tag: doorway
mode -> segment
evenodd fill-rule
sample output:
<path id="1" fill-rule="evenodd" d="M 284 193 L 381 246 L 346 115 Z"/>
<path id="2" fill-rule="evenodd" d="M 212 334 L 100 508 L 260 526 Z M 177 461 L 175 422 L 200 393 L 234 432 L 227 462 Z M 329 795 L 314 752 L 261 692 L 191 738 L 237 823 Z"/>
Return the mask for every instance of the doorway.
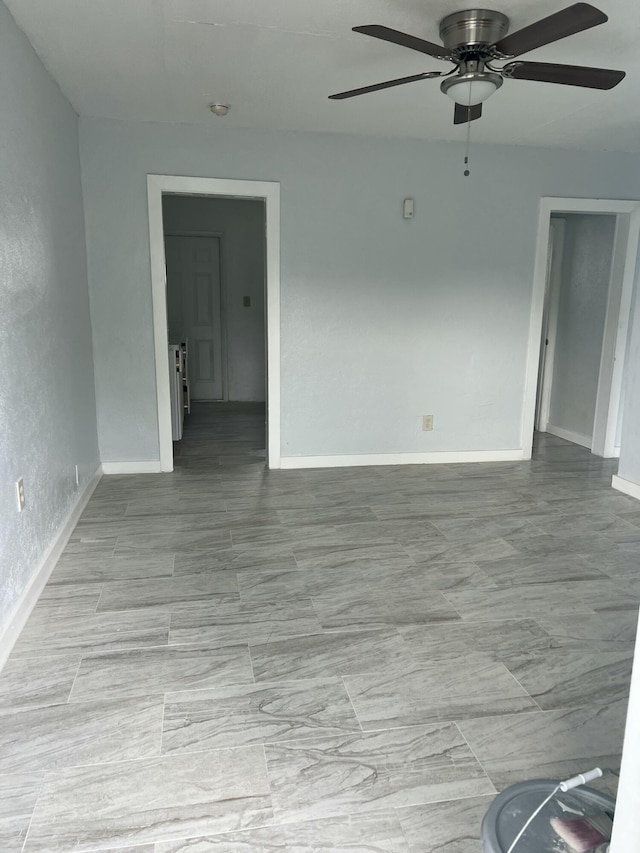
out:
<path id="1" fill-rule="evenodd" d="M 264 308 L 266 336 L 266 369 L 263 373 L 263 397 L 266 401 L 267 440 L 266 445 L 267 464 L 269 468 L 280 468 L 280 262 L 279 258 L 280 202 L 279 183 L 242 181 L 174 176 L 147 175 L 148 196 L 157 399 L 161 471 L 173 471 L 173 456 L 169 360 L 167 356 L 167 344 L 169 336 L 167 262 L 175 260 L 165 254 L 165 235 L 163 209 L 163 197 L 175 196 L 232 200 L 252 200 L 264 206 Z M 214 383 L 201 386 L 201 393 L 228 395 L 230 386 L 228 373 L 225 369 L 224 358 L 218 357 L 219 381 L 215 369 L 211 372 L 217 349 L 215 341 L 216 326 L 214 321 L 204 335 L 201 355 L 205 382 Z M 207 301 L 215 290 L 210 288 L 210 279 L 215 271 L 215 243 L 209 243 L 205 254 L 209 255 L 208 268 L 200 279 L 201 285 L 191 300 L 202 316 L 212 316 L 214 306 Z M 171 235 L 177 237 L 218 239 L 220 268 L 224 269 L 224 235 L 209 231 L 204 233 L 186 229 L 186 233 Z M 224 289 L 221 283 L 219 340 L 222 354 L 226 346 L 225 334 Z M 203 244 L 192 243 L 179 252 L 196 253 Z M 187 260 L 181 264 L 189 269 L 195 282 L 194 262 Z M 243 310 L 251 307 L 250 295 L 248 306 L 242 301 Z M 198 307 L 198 298 L 205 301 Z M 173 245 L 169 252 L 177 251 Z"/>
<path id="2" fill-rule="evenodd" d="M 640 202 L 579 199 L 542 198 L 540 207 L 525 391 L 522 444 L 526 459 L 530 458 L 535 428 L 555 427 L 555 435 L 588 447 L 595 455 L 610 458 L 619 454 L 618 440 L 625 355 L 640 228 Z M 580 270 L 574 271 L 574 294 L 582 299 L 583 318 L 571 316 L 571 285 L 563 296 L 561 281 L 567 274 L 567 223 L 572 216 L 572 231 L 581 230 L 583 236 L 596 234 L 600 251 L 593 256 L 602 267 L 602 255 L 609 240 L 609 259 L 606 263 L 604 288 L 593 285 L 581 294 Z M 553 418 L 575 425 L 571 428 L 554 425 Z M 581 321 L 586 327 L 590 322 L 594 328 L 580 328 Z M 590 277 L 592 269 L 581 271 Z"/>
<path id="3" fill-rule="evenodd" d="M 536 419 L 536 431 L 553 435 L 592 450 L 594 443 L 595 414 L 602 359 L 606 315 L 612 281 L 614 246 L 618 218 L 611 214 L 576 214 L 552 214 L 549 233 L 549 260 L 543 319 Z"/>

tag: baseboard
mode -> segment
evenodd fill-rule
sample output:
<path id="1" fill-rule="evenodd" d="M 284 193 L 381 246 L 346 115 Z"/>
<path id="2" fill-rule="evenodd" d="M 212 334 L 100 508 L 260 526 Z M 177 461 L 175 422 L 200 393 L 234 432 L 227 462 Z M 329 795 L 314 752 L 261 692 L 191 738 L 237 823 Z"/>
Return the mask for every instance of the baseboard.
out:
<path id="1" fill-rule="evenodd" d="M 564 429 L 548 423 L 545 432 L 549 433 L 563 439 L 591 450 L 593 441 L 591 437 L 580 434 L 576 432 Z"/>
<path id="2" fill-rule="evenodd" d="M 51 573 L 63 551 L 82 513 L 102 476 L 102 469 L 98 468 L 79 496 L 73 508 L 65 521 L 44 553 L 26 588 L 20 597 L 5 629 L 0 639 L 0 671 L 6 662 L 20 633 L 24 627 L 30 614 L 47 582 Z"/>
<path id="3" fill-rule="evenodd" d="M 104 475 L 125 474 L 161 473 L 161 464 L 159 460 L 144 460 L 140 461 L 102 462 L 102 471 Z"/>
<path id="4" fill-rule="evenodd" d="M 409 453 L 370 454 L 321 456 L 282 456 L 280 467 L 286 469 L 374 466 L 430 464 L 444 464 L 490 462 L 521 461 L 526 458 L 523 449 L 512 450 L 478 451 L 440 451 Z"/>
<path id="5" fill-rule="evenodd" d="M 638 484 L 620 477 L 617 475 L 613 475 L 611 484 L 613 488 L 626 494 L 636 499 L 640 500 L 640 484 Z"/>

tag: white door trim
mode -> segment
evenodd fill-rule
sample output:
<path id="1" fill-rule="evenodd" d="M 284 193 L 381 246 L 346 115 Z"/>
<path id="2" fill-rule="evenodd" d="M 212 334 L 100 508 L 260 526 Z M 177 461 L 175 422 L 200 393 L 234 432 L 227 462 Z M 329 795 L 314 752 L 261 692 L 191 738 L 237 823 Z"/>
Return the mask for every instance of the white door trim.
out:
<path id="1" fill-rule="evenodd" d="M 160 462 L 161 471 L 173 471 L 173 453 L 170 408 L 169 376 L 166 350 L 168 337 L 166 297 L 166 275 L 162 207 L 162 194 L 215 196 L 220 197 L 261 199 L 265 201 L 266 215 L 266 295 L 267 369 L 266 395 L 267 401 L 267 463 L 269 468 L 281 468 L 280 432 L 281 410 L 280 375 L 280 184 L 275 182 L 268 182 L 149 174 L 147 179 L 153 318 Z"/>
<path id="2" fill-rule="evenodd" d="M 620 217 L 626 215 L 629 226 L 626 248 L 617 240 L 618 254 L 624 258 L 619 271 L 619 295 L 609 294 L 603 349 L 614 355 L 613 365 L 606 371 L 601 367 L 598 397 L 601 412 L 606 408 L 606 417 L 597 417 L 599 434 L 594 431 L 593 447 L 603 450 L 603 456 L 615 456 L 615 435 L 621 396 L 625 352 L 640 230 L 640 201 L 542 197 L 540 201 L 526 368 L 521 437 L 524 458 L 531 458 L 536 404 L 536 396 L 549 244 L 548 235 L 552 213 L 612 214 Z M 615 253 L 612 267 L 616 267 Z M 618 311 L 613 310 L 617 301 Z"/>
<path id="3" fill-rule="evenodd" d="M 545 286 L 546 318 L 546 330 L 542 327 L 541 336 L 545 335 L 548 342 L 546 346 L 541 342 L 541 348 L 543 355 L 543 374 L 541 378 L 539 412 L 538 422 L 536 428 L 541 431 L 546 432 L 548 426 L 553 378 L 559 307 L 559 303 L 565 234 L 565 219 L 552 219 L 550 223 L 550 233 L 552 240 L 550 246 L 551 256 L 548 260 L 547 282 Z"/>

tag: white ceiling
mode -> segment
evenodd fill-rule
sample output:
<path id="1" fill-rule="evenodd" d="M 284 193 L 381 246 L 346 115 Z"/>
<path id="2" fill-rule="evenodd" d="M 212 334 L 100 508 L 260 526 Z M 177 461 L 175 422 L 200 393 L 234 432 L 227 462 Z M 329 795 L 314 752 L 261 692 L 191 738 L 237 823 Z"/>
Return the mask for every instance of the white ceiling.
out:
<path id="1" fill-rule="evenodd" d="M 79 115 L 160 122 L 221 123 L 225 126 L 351 133 L 448 140 L 465 138 L 466 126 L 452 126 L 453 103 L 439 91 L 439 80 L 423 81 L 343 101 L 328 101 L 330 93 L 445 67 L 436 59 L 350 31 L 354 25 L 378 23 L 438 42 L 438 23 L 443 16 L 471 4 L 466 0 L 188 0 L 4 0 Z M 472 125 L 474 141 L 632 151 L 640 152 L 640 5 L 637 0 L 593 0 L 610 18 L 608 23 L 527 54 L 524 59 L 624 69 L 628 76 L 615 90 L 604 92 L 511 79 L 485 104 L 483 118 Z M 512 31 L 569 5 L 573 0 L 502 0 L 487 4 L 510 16 Z M 214 101 L 230 102 L 232 109 L 226 118 L 212 117 L 207 105 Z"/>

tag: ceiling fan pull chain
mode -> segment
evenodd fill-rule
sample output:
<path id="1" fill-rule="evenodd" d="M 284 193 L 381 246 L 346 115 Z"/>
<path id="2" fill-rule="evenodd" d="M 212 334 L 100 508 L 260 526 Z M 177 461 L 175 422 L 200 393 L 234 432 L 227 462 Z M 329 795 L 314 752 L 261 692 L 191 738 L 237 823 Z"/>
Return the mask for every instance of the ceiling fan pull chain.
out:
<path id="1" fill-rule="evenodd" d="M 463 173 L 465 177 L 470 175 L 469 163 L 470 143 L 471 117 L 471 85 L 469 85 L 469 98 L 467 122 L 466 143 L 464 162 L 465 166 L 464 172 Z"/>

